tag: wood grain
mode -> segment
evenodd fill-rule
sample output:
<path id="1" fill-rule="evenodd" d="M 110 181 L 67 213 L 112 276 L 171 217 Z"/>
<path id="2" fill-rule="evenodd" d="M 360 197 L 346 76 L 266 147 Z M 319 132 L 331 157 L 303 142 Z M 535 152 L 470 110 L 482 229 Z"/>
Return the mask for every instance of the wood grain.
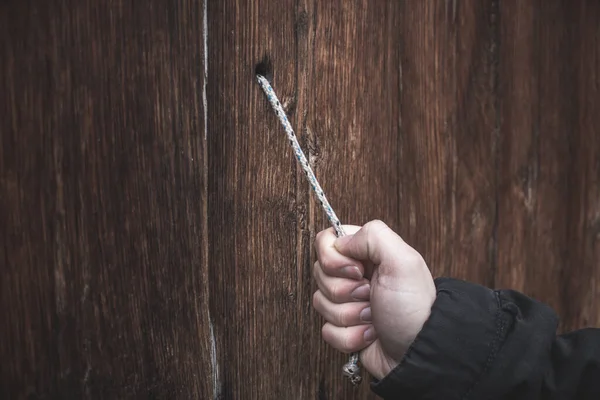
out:
<path id="1" fill-rule="evenodd" d="M 502 35 L 503 41 L 500 45 L 500 87 L 502 122 L 501 128 L 499 200 L 498 255 L 497 285 L 536 294 L 546 293 L 553 306 L 559 306 L 559 274 L 564 262 L 567 216 L 563 209 L 568 193 L 565 189 L 570 158 L 569 133 L 566 129 L 573 103 L 561 102 L 563 85 L 573 76 L 561 77 L 573 69 L 564 70 L 565 63 L 561 65 L 560 60 L 570 42 L 562 39 L 566 28 L 557 2 L 551 2 L 541 11 L 541 2 L 509 2 L 501 5 Z M 543 271 L 530 269 L 529 265 L 535 265 L 537 261 L 544 266 Z M 549 22 L 556 21 L 557 27 Z"/>
<path id="2" fill-rule="evenodd" d="M 296 162 L 291 155 L 288 142 L 255 79 L 255 65 L 267 54 L 274 62 L 274 85 L 287 109 L 295 97 L 295 55 L 293 41 L 295 21 L 294 1 L 259 1 L 255 2 L 220 1 L 208 3 L 210 45 L 207 95 L 210 100 L 208 121 L 209 185 L 208 207 L 211 308 L 217 342 L 217 357 L 220 370 L 219 393 L 225 399 L 268 398 L 287 398 L 291 388 L 299 388 L 299 377 L 310 372 L 309 366 L 301 366 L 295 356 L 304 345 L 295 338 L 302 327 L 296 314 L 297 304 L 308 300 L 298 297 L 297 263 Z M 293 396 L 308 396 L 295 389 Z"/>
<path id="3" fill-rule="evenodd" d="M 301 106 L 308 114 L 303 127 L 303 138 L 309 150 L 312 163 L 332 205 L 343 223 L 361 225 L 372 219 L 384 219 L 391 227 L 398 228 L 399 181 L 397 177 L 399 141 L 399 69 L 400 53 L 396 41 L 399 12 L 398 3 L 377 4 L 366 0 L 353 2 L 339 1 L 315 2 L 314 36 L 312 61 L 307 82 L 308 103 Z M 370 398 L 368 385 L 362 385 L 359 390 L 353 389 L 341 374 L 341 368 L 349 357 L 327 347 L 320 338 L 320 328 L 324 321 L 311 312 L 304 323 L 310 330 L 312 360 L 308 359 L 314 372 L 311 382 L 321 398 L 334 399 Z M 312 235 L 328 226 L 322 210 L 311 194 L 309 206 Z M 312 262 L 304 267 L 307 273 L 315 259 L 313 254 Z M 308 185 L 302 181 L 302 190 L 308 192 Z M 309 299 L 311 294 L 305 291 L 302 298 Z M 310 292 L 317 290 L 314 284 Z"/>
<path id="4" fill-rule="evenodd" d="M 494 255 L 493 249 L 495 220 L 496 174 L 495 149 L 497 138 L 496 96 L 495 92 L 497 16 L 497 2 L 464 1 L 458 2 L 407 2 L 402 3 L 399 40 L 402 53 L 401 70 L 402 78 L 400 118 L 402 126 L 400 157 L 397 176 L 400 181 L 401 198 L 400 205 L 402 229 L 406 240 L 422 253 L 435 275 L 449 275 L 489 284 Z"/>
<path id="5" fill-rule="evenodd" d="M 563 329 L 570 330 L 588 326 L 600 326 L 600 145 L 598 104 L 600 104 L 600 50 L 597 44 L 600 39 L 600 3 L 582 1 L 577 7 L 572 8 L 570 4 L 563 6 L 570 33 L 569 42 L 572 47 L 572 57 L 569 65 L 573 70 L 572 81 L 568 82 L 571 97 L 564 99 L 575 106 L 565 130 L 571 134 L 572 164 L 569 169 L 568 188 L 569 196 L 564 208 L 568 214 L 566 262 L 561 272 L 560 280 L 561 284 Z"/>
<path id="6" fill-rule="evenodd" d="M 4 325 L 0 332 L 0 398 L 374 399 L 367 384 L 353 390 L 339 373 L 347 357 L 328 347 L 320 338 L 321 319 L 311 308 L 314 235 L 327 225 L 271 109 L 255 81 L 254 66 L 266 56 L 273 62 L 273 83 L 331 203 L 344 223 L 361 224 L 379 217 L 424 255 L 434 274 L 462 278 L 496 287 L 513 287 L 548 303 L 561 315 L 563 331 L 600 324 L 600 112 L 600 3 L 589 0 L 473 0 L 391 1 L 241 0 L 111 1 L 67 0 L 53 2 L 9 0 L 0 3 L 0 304 Z"/>
<path id="7" fill-rule="evenodd" d="M 597 158 L 597 130 L 590 126 L 589 106 L 598 99 L 598 49 L 591 44 L 598 35 L 598 26 L 591 21 L 598 16 L 598 6 L 584 1 L 553 1 L 549 2 L 505 2 L 501 6 L 500 70 L 499 74 L 501 113 L 498 219 L 498 266 L 495 285 L 523 291 L 549 304 L 562 316 L 564 329 L 600 323 L 596 304 L 600 294 L 595 285 L 599 259 L 593 257 L 598 245 L 592 229 L 598 208 L 596 192 L 598 179 Z M 584 318 L 581 312 L 583 308 L 587 310 Z"/>
<path id="8" fill-rule="evenodd" d="M 9 1 L 0 5 L 2 121 L 0 159 L 0 210 L 2 275 L 0 292 L 3 326 L 0 343 L 2 398 L 173 398 L 208 398 L 212 396 L 211 367 L 205 360 L 210 348 L 206 286 L 207 265 L 202 243 L 205 222 L 202 212 L 206 197 L 203 175 L 202 48 L 196 41 L 202 37 L 202 7 L 198 2 L 179 1 L 164 9 L 162 2 L 151 1 L 139 6 L 126 2 L 63 1 L 58 3 Z"/>

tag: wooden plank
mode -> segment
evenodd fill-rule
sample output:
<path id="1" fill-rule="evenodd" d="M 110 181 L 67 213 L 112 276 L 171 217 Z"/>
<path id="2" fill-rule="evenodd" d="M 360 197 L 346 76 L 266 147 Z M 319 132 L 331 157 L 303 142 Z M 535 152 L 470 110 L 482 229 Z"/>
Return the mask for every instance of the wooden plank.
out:
<path id="1" fill-rule="evenodd" d="M 0 90 L 3 94 L 0 141 L 0 259 L 3 265 L 0 283 L 0 300 L 4 323 L 0 335 L 2 398 L 66 398 L 105 397 L 210 398 L 213 393 L 210 363 L 202 361 L 210 351 L 206 285 L 207 265 L 203 245 L 205 186 L 203 177 L 204 125 L 201 93 L 203 86 L 202 7 L 202 3 L 183 0 L 164 6 L 164 2 L 150 1 L 139 7 L 128 2 L 71 1 L 53 5 L 47 2 L 5 1 L 0 6 L 1 63 Z"/>
<path id="2" fill-rule="evenodd" d="M 441 3 L 388 4 L 388 8 L 368 6 L 366 2 L 351 6 L 329 2 L 316 8 L 317 16 L 314 53 L 308 52 L 314 59 L 313 108 L 303 133 L 324 186 L 331 189 L 329 195 L 340 216 L 358 224 L 380 217 L 418 247 L 424 242 L 425 254 L 452 260 L 448 272 L 483 281 L 489 276 L 490 243 L 493 239 L 495 208 L 495 174 L 494 141 L 496 117 L 493 93 L 494 24 L 492 4 L 483 7 L 478 2 L 461 3 L 456 10 Z M 460 251 L 450 248 L 454 241 L 448 243 L 448 255 L 435 253 L 427 244 L 448 241 L 440 235 L 423 235 L 423 229 L 412 230 L 410 209 L 428 222 L 424 229 L 438 227 L 441 220 L 413 210 L 433 201 L 442 204 L 455 202 L 454 195 L 459 198 L 454 215 L 446 220 L 461 233 L 455 241 L 461 244 Z M 336 371 L 344 360 L 319 343 L 311 353 L 324 354 L 320 392 L 334 398 L 366 397 L 369 391 L 350 392 Z M 437 163 L 444 139 L 431 139 L 436 133 L 441 138 L 445 136 L 456 137 L 461 146 L 447 149 L 452 162 L 451 170 L 431 168 L 435 173 L 418 176 L 425 184 L 415 179 L 415 165 L 421 160 L 427 167 Z M 421 188 L 429 183 L 434 189 L 440 174 L 450 178 L 458 187 L 439 197 Z M 419 119 L 432 103 L 439 108 L 423 117 L 429 123 L 452 119 L 451 128 L 441 125 L 438 131 L 418 131 Z M 445 98 L 436 90 L 426 91 L 431 78 L 438 76 L 447 83 L 441 85 Z M 312 217 L 319 229 L 326 226 L 318 207 L 311 201 Z M 434 72 L 428 71 L 440 53 L 449 54 L 447 63 Z M 422 26 L 441 26 L 440 32 L 422 32 Z M 428 48 L 419 41 L 428 35 L 434 44 Z M 419 136 L 431 141 L 433 148 L 423 147 Z M 373 32 L 368 26 L 384 26 L 383 32 Z M 457 33 L 455 23 L 460 18 L 461 34 Z M 348 103 L 352 105 L 351 115 L 343 107 Z M 321 321 L 314 323 L 313 331 L 318 332 Z M 419 102 L 429 105 L 421 109 Z M 447 216 L 446 211 L 436 215 Z M 312 126 L 322 127 L 320 132 Z"/>
<path id="3" fill-rule="evenodd" d="M 598 69 L 598 65 L 592 42 L 580 43 L 590 35 L 597 38 L 597 24 L 583 17 L 586 1 L 546 1 L 542 2 L 505 2 L 501 6 L 500 72 L 502 113 L 499 200 L 498 254 L 497 286 L 520 290 L 549 304 L 567 321 L 567 325 L 574 327 L 584 303 L 600 293 L 592 287 L 595 274 L 593 252 L 596 245 L 587 226 L 593 226 L 593 218 L 585 212 L 597 209 L 593 199 L 597 184 L 597 173 L 594 169 L 594 131 L 589 113 L 589 104 L 597 99 L 597 74 L 585 75 Z M 579 101 L 588 107 L 582 110 Z"/>
<path id="4" fill-rule="evenodd" d="M 344 223 L 361 225 L 375 218 L 384 220 L 395 229 L 399 229 L 399 186 L 398 173 L 400 76 L 399 71 L 400 53 L 396 42 L 399 20 L 399 2 L 381 4 L 365 0 L 354 2 L 341 1 L 315 2 L 312 58 L 308 73 L 306 103 L 298 105 L 307 113 L 303 127 L 304 140 L 308 145 L 312 162 L 332 205 Z M 349 357 L 330 348 L 319 338 L 323 321 L 313 310 L 308 310 L 301 322 L 310 328 L 311 347 L 305 358 L 314 374 L 311 381 L 312 391 L 318 390 L 319 398 L 375 398 L 370 392 L 368 381 L 356 391 L 341 374 L 341 368 Z M 310 208 L 311 227 L 313 234 L 329 226 L 320 207 L 311 195 Z M 309 291 L 304 289 L 303 296 L 306 302 L 317 287 L 313 284 Z M 303 266 L 307 275 L 315 258 Z M 308 185 L 302 183 L 303 190 L 308 191 Z"/>
<path id="5" fill-rule="evenodd" d="M 227 399 L 306 397 L 307 393 L 299 392 L 298 376 L 312 374 L 311 370 L 299 364 L 294 355 L 304 345 L 296 340 L 298 329 L 297 302 L 309 302 L 309 298 L 298 299 L 296 253 L 297 245 L 296 162 L 290 151 L 288 142 L 255 79 L 255 66 L 266 54 L 271 58 L 274 69 L 274 86 L 288 110 L 298 93 L 295 85 L 296 61 L 294 41 L 295 1 L 268 1 L 244 2 L 226 0 L 208 3 L 209 62 L 207 95 L 210 100 L 208 121 L 209 187 L 209 252 L 211 304 L 219 368 L 219 395 Z"/>
<path id="6" fill-rule="evenodd" d="M 455 96 L 454 125 L 451 132 L 455 142 L 453 204 L 456 225 L 451 234 L 453 257 L 449 272 L 450 276 L 488 285 L 493 285 L 496 250 L 496 226 L 497 174 L 498 110 L 497 91 L 498 33 L 498 1 L 457 1 L 455 22 L 456 36 Z"/>
<path id="7" fill-rule="evenodd" d="M 422 253 L 435 275 L 446 275 L 489 284 L 492 277 L 494 250 L 496 165 L 495 148 L 497 140 L 497 123 L 495 94 L 497 15 L 497 2 L 464 1 L 440 2 L 407 2 L 403 3 L 399 39 L 402 53 L 401 70 L 402 77 L 400 162 L 397 174 L 400 191 L 400 219 L 405 239 Z"/>
<path id="8" fill-rule="evenodd" d="M 547 208 L 551 205 L 546 197 L 539 194 L 538 190 L 552 191 L 553 185 L 549 181 L 554 175 L 546 174 L 539 179 L 539 118 L 540 84 L 539 55 L 545 49 L 539 49 L 539 1 L 513 2 L 500 4 L 500 64 L 499 69 L 501 112 L 502 117 L 500 150 L 498 216 L 498 264 L 496 276 L 496 285 L 522 291 L 528 288 L 525 275 L 528 268 L 535 271 L 534 258 L 544 251 L 546 262 L 550 262 L 546 271 L 544 284 L 556 284 L 553 274 L 561 267 L 556 256 L 564 250 L 560 248 L 554 250 L 551 243 L 537 243 L 538 236 L 533 222 L 539 219 L 537 214 L 553 219 L 554 224 L 565 221 L 553 210 Z M 550 141 L 545 131 L 544 144 L 556 139 L 556 131 L 552 131 Z M 556 91 L 556 80 L 550 86 Z M 558 193 L 554 193 L 549 193 L 554 199 Z M 560 195 L 555 203 L 561 204 Z M 548 235 L 541 240 L 549 240 Z M 557 234 L 565 233 L 557 230 Z"/>
<path id="9" fill-rule="evenodd" d="M 600 143 L 598 103 L 600 105 L 600 50 L 598 46 L 600 38 L 600 3 L 580 1 L 575 4 L 568 2 L 563 3 L 563 11 L 568 25 L 570 52 L 562 61 L 571 73 L 564 85 L 569 87 L 568 95 L 561 96 L 563 102 L 570 104 L 572 111 L 568 116 L 568 125 L 564 127 L 572 139 L 571 146 L 573 157 L 566 188 L 569 196 L 569 202 L 563 211 L 568 215 L 566 261 L 561 273 L 561 292 L 563 307 L 563 329 L 568 330 L 591 326 L 600 326 Z"/>
<path id="10" fill-rule="evenodd" d="M 424 255 L 435 275 L 448 275 L 491 285 L 518 289 L 549 303 L 561 314 L 565 330 L 599 324 L 600 190 L 600 140 L 598 136 L 600 5 L 584 0 L 390 2 L 287 0 L 283 1 L 145 2 L 143 6 L 122 2 L 70 1 L 57 6 L 40 2 L 8 0 L 0 4 L 0 91 L 5 95 L 0 104 L 0 302 L 6 327 L 0 337 L 0 380 L 0 397 L 83 398 L 87 397 L 232 398 L 374 398 L 366 384 L 356 391 L 339 375 L 346 357 L 329 348 L 320 338 L 321 320 L 311 307 L 314 234 L 328 225 L 291 153 L 281 128 L 254 80 L 254 65 L 268 54 L 274 66 L 274 84 L 330 200 L 344 222 L 360 224 L 375 218 L 383 219 Z"/>

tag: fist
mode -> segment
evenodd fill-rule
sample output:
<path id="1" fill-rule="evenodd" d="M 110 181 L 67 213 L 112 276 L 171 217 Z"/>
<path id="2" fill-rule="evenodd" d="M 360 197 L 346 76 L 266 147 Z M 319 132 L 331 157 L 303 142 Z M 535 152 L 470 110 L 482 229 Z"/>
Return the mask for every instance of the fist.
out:
<path id="1" fill-rule="evenodd" d="M 436 295 L 435 286 L 430 271 L 420 254 L 406 243 L 382 221 L 372 221 L 362 227 L 344 226 L 347 236 L 337 238 L 333 229 L 328 229 L 317 234 L 315 245 L 318 260 L 314 265 L 313 274 L 319 289 L 313 295 L 313 306 L 326 321 L 322 329 L 323 339 L 336 349 L 348 353 L 360 351 L 360 359 L 362 364 L 372 376 L 380 380 L 398 364 L 428 318 Z"/>

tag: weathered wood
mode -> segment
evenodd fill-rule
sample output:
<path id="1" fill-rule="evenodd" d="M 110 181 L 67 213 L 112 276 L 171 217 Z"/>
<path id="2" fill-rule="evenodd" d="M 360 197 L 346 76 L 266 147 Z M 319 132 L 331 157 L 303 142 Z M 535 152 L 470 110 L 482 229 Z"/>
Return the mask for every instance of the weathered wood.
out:
<path id="1" fill-rule="evenodd" d="M 402 231 L 406 240 L 422 253 L 435 275 L 449 275 L 490 285 L 490 267 L 493 263 L 493 249 L 495 214 L 496 178 L 495 146 L 496 140 L 495 70 L 497 31 L 496 2 L 408 2 L 402 2 L 402 16 L 399 39 L 402 51 L 401 73 L 402 77 L 401 104 L 402 143 L 397 175 L 400 180 L 401 199 L 400 203 Z"/>
<path id="2" fill-rule="evenodd" d="M 498 254 L 497 285 L 536 294 L 544 294 L 554 307 L 560 306 L 559 274 L 564 262 L 566 223 L 568 217 L 564 211 L 569 162 L 569 132 L 564 129 L 573 109 L 571 103 L 560 100 L 566 93 L 560 90 L 568 87 L 560 85 L 569 81 L 571 77 L 561 78 L 563 74 L 573 71 L 560 59 L 572 44 L 562 39 L 566 26 L 557 2 L 548 2 L 541 13 L 541 2 L 507 2 L 500 5 L 502 26 L 500 53 L 501 142 L 500 147 L 498 221 Z M 530 268 L 537 260 L 544 265 L 543 271 Z"/>
<path id="3" fill-rule="evenodd" d="M 210 398 L 212 394 L 206 279 L 208 267 L 202 244 L 205 223 L 206 183 L 203 177 L 204 132 L 201 91 L 203 87 L 202 4 L 194 1 L 165 2 L 151 1 L 137 6 L 127 2 L 75 1 L 57 2 L 4 1 L 0 7 L 1 128 L 0 167 L 0 258 L 2 266 L 0 293 L 3 327 L 0 331 L 0 398 L 119 398 L 142 397 L 165 398 Z"/>
<path id="4" fill-rule="evenodd" d="M 398 178 L 399 154 L 400 78 L 399 74 L 400 52 L 397 42 L 399 19 L 398 3 L 391 2 L 380 4 L 365 0 L 353 2 L 339 1 L 315 2 L 313 33 L 312 63 L 308 72 L 306 104 L 301 108 L 308 113 L 303 128 L 303 135 L 317 174 L 342 222 L 358 225 L 375 218 L 384 219 L 396 230 L 399 226 L 399 182 Z M 322 398 L 366 398 L 369 393 L 368 385 L 363 385 L 357 392 L 341 374 L 341 366 L 347 362 L 347 356 L 331 349 L 320 338 L 320 328 L 324 321 L 308 309 L 306 319 L 310 335 L 312 356 L 306 359 L 313 374 L 309 379 L 313 396 L 318 392 Z M 328 226 L 323 211 L 310 193 L 310 229 L 313 234 Z M 309 186 L 302 180 L 301 189 L 306 192 Z M 305 291 L 302 297 L 306 302 L 311 294 Z M 304 266 L 307 276 L 312 262 Z M 311 292 L 317 289 L 313 284 Z"/>
<path id="5" fill-rule="evenodd" d="M 298 298 L 297 261 L 297 216 L 295 159 L 291 155 L 288 142 L 255 80 L 255 65 L 267 54 L 274 62 L 274 86 L 281 95 L 281 102 L 289 109 L 296 95 L 294 30 L 295 24 L 294 1 L 252 2 L 221 1 L 208 3 L 209 27 L 208 113 L 209 191 L 209 275 L 211 298 L 211 314 L 214 321 L 219 372 L 219 393 L 225 399 L 259 398 L 287 398 L 294 387 L 293 396 L 308 396 L 299 392 L 299 376 L 311 373 L 307 366 L 301 366 L 296 355 L 306 345 L 298 341 L 298 333 L 302 331 L 296 311 L 298 302 L 307 302 L 306 298 Z"/>
<path id="6" fill-rule="evenodd" d="M 496 286 L 520 290 L 550 304 L 563 318 L 566 328 L 581 327 L 583 322 L 600 324 L 599 308 L 592 299 L 599 299 L 600 292 L 595 286 L 598 267 L 597 255 L 592 256 L 598 247 L 594 229 L 598 207 L 597 186 L 599 171 L 595 166 L 598 161 L 597 129 L 591 125 L 589 110 L 599 100 L 598 83 L 598 48 L 593 43 L 598 37 L 598 5 L 583 1 L 515 2 L 501 3 L 500 68 L 499 72 L 501 113 L 497 248 L 498 258 Z M 586 308 L 586 318 L 581 317 L 581 308 Z"/>
<path id="7" fill-rule="evenodd" d="M 572 57 L 568 57 L 565 62 L 572 71 L 572 82 L 565 82 L 565 86 L 572 85 L 566 95 L 561 96 L 564 102 L 574 104 L 574 108 L 564 129 L 572 135 L 570 145 L 573 156 L 569 171 L 567 190 L 569 194 L 568 200 L 564 204 L 564 209 L 568 216 L 566 261 L 560 276 L 561 285 L 563 329 L 568 330 L 577 329 L 587 326 L 600 326 L 600 114 L 597 109 L 600 102 L 600 10 L 600 3 L 586 1 L 573 8 L 568 3 L 563 7 L 570 32 L 568 42 L 572 47 Z M 536 264 L 536 268 L 540 268 L 540 264 Z"/>
<path id="8" fill-rule="evenodd" d="M 287 140 L 254 78 L 254 66 L 267 55 L 273 64 L 273 82 L 326 193 L 343 222 L 357 224 L 380 217 L 422 253 L 436 276 L 448 275 L 498 287 L 514 287 L 554 306 L 563 320 L 562 330 L 600 324 L 600 112 L 600 3 L 585 0 L 285 1 L 196 0 L 125 2 L 7 0 L 0 4 L 0 303 L 4 325 L 0 332 L 0 398 L 28 398 L 373 399 L 367 384 L 353 390 L 339 373 L 346 358 L 320 340 L 321 319 L 311 308 L 314 234 L 328 225 L 290 151 Z"/>

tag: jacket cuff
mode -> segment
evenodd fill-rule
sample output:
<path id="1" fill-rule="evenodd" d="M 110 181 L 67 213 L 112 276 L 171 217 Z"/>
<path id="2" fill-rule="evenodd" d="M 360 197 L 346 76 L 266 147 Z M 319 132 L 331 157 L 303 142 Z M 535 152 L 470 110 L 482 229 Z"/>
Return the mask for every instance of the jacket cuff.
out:
<path id="1" fill-rule="evenodd" d="M 490 366 L 504 339 L 511 317 L 501 309 L 501 303 L 497 293 L 482 286 L 454 279 L 438 278 L 435 282 L 438 295 L 432 307 L 431 315 L 397 367 L 380 381 L 371 383 L 372 390 L 378 395 L 384 398 L 429 399 L 459 399 L 469 394 Z"/>

